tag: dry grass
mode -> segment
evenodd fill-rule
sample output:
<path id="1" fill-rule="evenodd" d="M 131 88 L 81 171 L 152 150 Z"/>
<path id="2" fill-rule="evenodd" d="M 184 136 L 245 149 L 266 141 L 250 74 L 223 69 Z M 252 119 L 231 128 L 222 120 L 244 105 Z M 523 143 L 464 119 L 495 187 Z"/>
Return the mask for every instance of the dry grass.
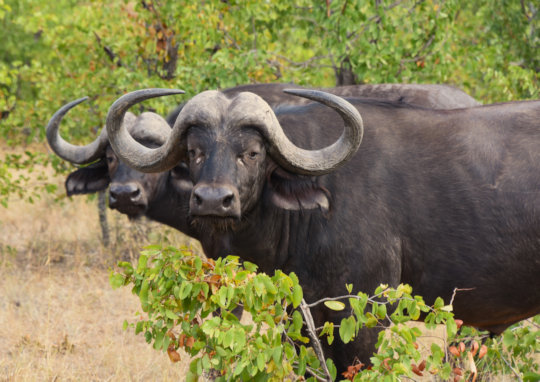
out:
<path id="1" fill-rule="evenodd" d="M 0 285 L 2 292 L 0 299 L 0 379 L 11 381 L 125 381 L 152 381 L 181 380 L 188 362 L 173 365 L 164 354 L 153 350 L 141 336 L 135 336 L 131 330 L 122 331 L 122 323 L 124 319 L 131 317 L 138 308 L 138 300 L 126 289 L 114 291 L 108 286 L 106 271 L 85 267 L 69 270 L 51 266 L 48 270 L 38 271 L 15 269 L 2 269 Z"/>
<path id="2" fill-rule="evenodd" d="M 185 236 L 151 222 L 131 222 L 122 215 L 112 211 L 107 213 L 113 242 L 119 243 L 107 249 L 102 246 L 96 203 L 83 196 L 56 202 L 54 196 L 45 195 L 33 204 L 20 200 L 11 201 L 8 210 L 0 206 L 0 381 L 157 381 L 182 380 L 188 365 L 187 356 L 180 363 L 172 364 L 166 354 L 153 350 L 141 336 L 135 336 L 132 329 L 122 330 L 124 319 L 131 319 L 140 306 L 138 298 L 130 293 L 129 289 L 112 290 L 108 281 L 108 268 L 122 258 L 127 259 L 136 257 L 139 249 L 152 241 L 161 240 L 177 245 L 187 242 Z M 63 178 L 55 178 L 59 186 L 58 197 L 63 193 Z M 34 169 L 35 174 L 44 169 Z"/>

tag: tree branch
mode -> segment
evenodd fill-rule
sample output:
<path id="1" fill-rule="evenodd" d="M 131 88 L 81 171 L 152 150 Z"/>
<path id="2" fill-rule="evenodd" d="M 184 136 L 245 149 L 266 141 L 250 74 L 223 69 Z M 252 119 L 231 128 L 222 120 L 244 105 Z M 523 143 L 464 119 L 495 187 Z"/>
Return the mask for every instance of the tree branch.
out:
<path id="1" fill-rule="evenodd" d="M 523 380 L 520 376 L 520 375 L 502 355 L 501 354 L 501 358 L 509 368 L 514 374 L 516 377 L 518 381 L 523 382 Z"/>
<path id="2" fill-rule="evenodd" d="M 315 326 L 311 312 L 307 303 L 303 298 L 300 307 L 306 322 L 306 330 L 311 339 L 313 343 L 313 347 L 318 358 L 320 362 L 326 377 L 325 381 L 331 382 L 332 380 L 330 373 L 328 369 L 322 348 L 321 344 L 318 338 L 315 330 Z"/>
<path id="3" fill-rule="evenodd" d="M 453 305 L 453 302 L 457 292 L 460 291 L 467 291 L 474 290 L 477 288 L 454 288 L 452 296 L 450 300 L 449 305 Z"/>
<path id="4" fill-rule="evenodd" d="M 111 61 L 117 65 L 118 66 L 122 68 L 123 64 L 121 60 L 112 50 L 112 49 L 102 43 L 102 41 L 99 35 L 94 31 L 94 35 L 97 41 L 99 46 L 103 49 Z"/>

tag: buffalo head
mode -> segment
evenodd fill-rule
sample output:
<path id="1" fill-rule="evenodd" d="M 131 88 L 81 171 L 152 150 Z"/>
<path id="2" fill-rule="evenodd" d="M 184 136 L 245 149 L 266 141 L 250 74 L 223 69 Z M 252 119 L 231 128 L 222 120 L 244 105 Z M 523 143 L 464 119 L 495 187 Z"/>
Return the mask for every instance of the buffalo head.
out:
<path id="1" fill-rule="evenodd" d="M 161 184 L 165 182 L 168 176 L 172 179 L 173 186 L 176 185 L 183 190 L 187 186 L 190 190 L 191 186 L 186 166 L 181 164 L 166 172 L 151 174 L 142 173 L 131 168 L 118 159 L 109 144 L 106 130 L 104 128 L 99 137 L 89 145 L 83 146 L 76 146 L 65 141 L 59 134 L 59 126 L 62 119 L 68 111 L 86 99 L 82 98 L 65 105 L 55 113 L 47 126 L 47 140 L 52 150 L 60 157 L 72 163 L 80 165 L 89 165 L 80 168 L 70 174 L 66 179 L 65 186 L 68 195 L 87 194 L 103 190 L 109 186 L 109 207 L 114 209 L 133 218 L 146 214 L 155 199 Z M 160 147 L 172 130 L 162 117 L 154 113 L 146 112 L 138 116 L 127 112 L 122 123 L 132 137 L 147 147 Z"/>

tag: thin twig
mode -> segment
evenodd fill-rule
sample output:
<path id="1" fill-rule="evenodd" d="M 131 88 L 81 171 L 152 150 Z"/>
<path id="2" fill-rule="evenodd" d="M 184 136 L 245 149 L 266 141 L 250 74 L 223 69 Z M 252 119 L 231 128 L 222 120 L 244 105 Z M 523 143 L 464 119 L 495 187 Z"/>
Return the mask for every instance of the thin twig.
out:
<path id="1" fill-rule="evenodd" d="M 307 303 L 303 298 L 300 307 L 306 322 L 306 330 L 308 334 L 313 342 L 313 347 L 318 358 L 320 362 L 326 377 L 324 380 L 331 382 L 332 380 L 331 376 L 328 369 L 321 344 L 319 340 L 315 331 L 315 326 L 311 312 Z"/>
<path id="2" fill-rule="evenodd" d="M 119 67 L 122 67 L 123 65 L 122 61 L 117 54 L 115 54 L 113 50 L 109 47 L 103 44 L 101 39 L 99 35 L 94 31 L 94 35 L 98 43 L 102 48 L 105 52 L 111 61 Z"/>
<path id="3" fill-rule="evenodd" d="M 475 288 L 456 288 L 458 287 L 454 288 L 452 296 L 450 300 L 449 305 L 453 305 L 453 302 L 457 292 L 460 291 L 468 291 L 477 289 Z"/>
<path id="4" fill-rule="evenodd" d="M 501 358 L 506 364 L 514 374 L 519 381 L 522 382 L 524 382 L 519 374 L 501 354 Z"/>
<path id="5" fill-rule="evenodd" d="M 306 366 L 306 371 L 310 374 L 316 379 L 319 381 L 326 381 L 326 379 L 318 375 L 316 371 Z"/>

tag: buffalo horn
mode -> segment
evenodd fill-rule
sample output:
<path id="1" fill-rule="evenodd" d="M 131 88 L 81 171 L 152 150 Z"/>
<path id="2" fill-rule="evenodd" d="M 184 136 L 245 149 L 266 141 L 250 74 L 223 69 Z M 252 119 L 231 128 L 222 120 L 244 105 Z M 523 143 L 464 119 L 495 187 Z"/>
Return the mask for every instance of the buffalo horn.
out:
<path id="1" fill-rule="evenodd" d="M 59 135 L 59 126 L 62 119 L 68 111 L 77 105 L 88 99 L 88 97 L 84 97 L 69 103 L 61 107 L 52 117 L 46 127 L 46 136 L 50 147 L 58 156 L 74 164 L 88 164 L 98 159 L 104 155 L 108 142 L 106 130 L 104 128 L 99 137 L 90 144 L 83 146 L 79 146 L 68 143 Z"/>
<path id="2" fill-rule="evenodd" d="M 262 131 L 269 141 L 270 145 L 270 154 L 281 166 L 290 171 L 296 173 L 315 176 L 330 173 L 349 160 L 357 151 L 361 143 L 363 135 L 363 122 L 360 114 L 357 109 L 341 97 L 317 90 L 289 89 L 283 91 L 287 93 L 306 98 L 322 103 L 336 111 L 344 121 L 344 131 L 336 142 L 324 148 L 316 150 L 305 150 L 294 145 L 286 136 L 276 118 L 272 118 L 273 123 L 259 125 L 259 129 L 268 127 L 268 131 Z"/>
<path id="3" fill-rule="evenodd" d="M 181 155 L 180 150 L 175 150 L 175 133 L 174 129 L 165 143 L 160 147 L 154 149 L 146 147 L 135 140 L 130 134 L 122 122 L 125 114 L 131 106 L 148 99 L 162 96 L 178 94 L 184 94 L 182 90 L 152 88 L 134 91 L 124 95 L 116 100 L 111 106 L 107 116 L 106 125 L 110 144 L 119 157 L 131 167 L 142 172 L 159 172 L 164 171 L 173 167 L 180 161 Z"/>

